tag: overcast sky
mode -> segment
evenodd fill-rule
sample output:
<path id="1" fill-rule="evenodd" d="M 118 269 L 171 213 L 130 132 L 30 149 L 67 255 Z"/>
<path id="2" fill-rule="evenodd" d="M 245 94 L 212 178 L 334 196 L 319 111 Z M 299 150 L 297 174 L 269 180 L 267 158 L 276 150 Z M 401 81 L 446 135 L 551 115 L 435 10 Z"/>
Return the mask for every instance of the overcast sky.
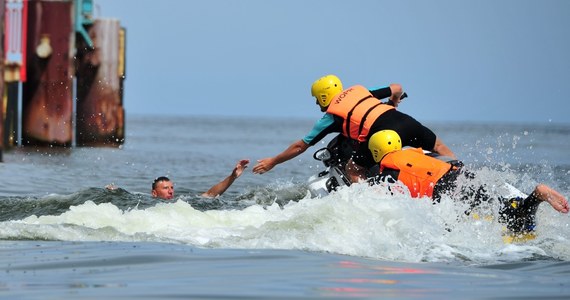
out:
<path id="1" fill-rule="evenodd" d="M 127 73 L 124 102 L 127 114 L 150 114 L 273 117 L 296 117 L 317 118 L 322 115 L 310 95 L 310 86 L 315 79 L 330 73 L 338 75 L 346 86 L 361 84 L 369 88 L 380 87 L 395 82 L 402 84 L 409 95 L 399 109 L 423 121 L 541 122 L 570 123 L 570 0 L 429 0 L 397 0 L 391 1 L 369 0 L 201 0 L 94 0 L 96 18 L 118 18 L 127 30 Z"/>

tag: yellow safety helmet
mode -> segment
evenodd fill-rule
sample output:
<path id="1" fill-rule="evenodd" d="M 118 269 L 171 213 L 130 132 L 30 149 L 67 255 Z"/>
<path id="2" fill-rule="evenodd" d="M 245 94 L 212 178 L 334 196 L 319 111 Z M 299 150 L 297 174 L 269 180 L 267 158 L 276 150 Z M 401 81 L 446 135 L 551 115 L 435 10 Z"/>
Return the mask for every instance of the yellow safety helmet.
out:
<path id="1" fill-rule="evenodd" d="M 368 147 L 371 152 L 375 162 L 380 162 L 385 155 L 391 152 L 403 149 L 401 139 L 397 132 L 393 130 L 382 130 L 373 134 L 370 138 L 368 143 Z"/>
<path id="2" fill-rule="evenodd" d="M 333 97 L 339 93 L 343 90 L 342 84 L 340 80 L 337 76 L 333 75 L 327 75 L 316 80 L 313 84 L 311 88 L 311 93 L 313 97 L 316 97 L 318 104 L 323 108 L 328 107 Z"/>

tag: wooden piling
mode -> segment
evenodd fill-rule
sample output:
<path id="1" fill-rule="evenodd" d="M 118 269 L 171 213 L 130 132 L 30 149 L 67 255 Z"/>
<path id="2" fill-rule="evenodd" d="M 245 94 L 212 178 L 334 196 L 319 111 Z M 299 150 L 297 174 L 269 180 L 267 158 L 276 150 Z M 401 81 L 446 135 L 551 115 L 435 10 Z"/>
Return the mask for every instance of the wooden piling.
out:
<path id="1" fill-rule="evenodd" d="M 112 19 L 97 19 L 89 30 L 89 35 L 94 44 L 94 49 L 90 49 L 84 42 L 78 42 L 77 61 L 77 106 L 76 129 L 76 146 L 116 146 L 124 143 L 124 129 L 123 86 L 125 63 L 125 31 L 121 28 L 118 20 Z"/>
<path id="2" fill-rule="evenodd" d="M 73 50 L 72 1 L 68 0 L 49 1 L 45 0 L 30 0 L 28 10 L 28 42 L 26 50 L 28 80 L 23 85 L 22 102 L 22 142 L 24 146 L 33 145 L 72 146 L 72 122 L 73 106 L 72 97 L 73 83 L 72 78 L 73 74 L 72 61 Z"/>

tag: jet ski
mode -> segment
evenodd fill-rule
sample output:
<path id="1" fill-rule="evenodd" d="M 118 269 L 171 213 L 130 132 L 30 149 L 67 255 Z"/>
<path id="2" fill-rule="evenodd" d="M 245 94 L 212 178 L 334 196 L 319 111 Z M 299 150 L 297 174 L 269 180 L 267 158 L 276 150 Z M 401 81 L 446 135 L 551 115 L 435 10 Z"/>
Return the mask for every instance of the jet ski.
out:
<path id="1" fill-rule="evenodd" d="M 345 167 L 351 155 L 352 147 L 348 139 L 341 134 L 339 134 L 328 143 L 326 147 L 316 150 L 313 155 L 314 159 L 322 162 L 326 168 L 317 174 L 310 177 L 308 181 L 308 188 L 312 197 L 324 197 L 337 190 L 352 185 L 345 171 Z M 509 232 L 506 228 L 503 237 L 504 243 L 519 243 L 528 241 L 534 239 L 535 235 L 534 231 L 519 233 Z M 496 189 L 504 199 L 510 199 L 519 197 L 524 199 L 529 196 L 510 184 L 505 182 Z M 378 166 L 368 170 L 368 176 L 371 177 L 378 173 Z M 447 157 L 438 156 L 428 151 L 423 151 L 430 155 L 446 161 L 452 159 Z M 473 218 L 478 219 L 481 217 L 477 214 L 472 214 Z M 492 220 L 491 218 L 486 217 L 483 219 Z"/>
<path id="2" fill-rule="evenodd" d="M 313 197 L 323 197 L 342 187 L 350 186 L 351 183 L 345 171 L 345 167 L 351 155 L 352 149 L 348 138 L 339 134 L 329 142 L 326 147 L 316 150 L 313 155 L 314 159 L 320 161 L 324 164 L 325 169 L 317 174 L 310 177 L 308 181 L 309 191 Z M 512 198 L 519 197 L 526 198 L 528 195 L 522 192 L 515 187 L 505 182 L 501 188 L 501 196 L 505 198 Z M 444 156 L 440 156 L 434 153 L 424 150 L 426 154 L 448 162 L 454 159 Z M 374 177 L 378 172 L 378 165 L 368 170 L 368 177 Z"/>
<path id="3" fill-rule="evenodd" d="M 317 174 L 312 176 L 309 180 L 308 186 L 312 197 L 323 197 L 327 195 L 341 187 L 350 186 L 351 183 L 345 171 L 345 166 L 350 157 L 351 149 L 347 138 L 340 134 L 329 142 L 327 146 L 316 151 L 313 155 L 313 159 L 320 161 L 324 164 L 325 169 Z"/>

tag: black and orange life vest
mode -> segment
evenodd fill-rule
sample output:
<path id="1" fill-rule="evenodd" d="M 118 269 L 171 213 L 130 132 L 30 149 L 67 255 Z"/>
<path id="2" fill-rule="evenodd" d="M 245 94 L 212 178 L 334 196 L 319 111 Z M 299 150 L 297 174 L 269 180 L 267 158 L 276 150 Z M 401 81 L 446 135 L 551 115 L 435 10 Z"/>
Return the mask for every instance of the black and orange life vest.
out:
<path id="1" fill-rule="evenodd" d="M 343 118 L 343 135 L 352 139 L 362 142 L 366 141 L 370 128 L 376 119 L 385 112 L 394 108 L 393 106 L 382 103 L 369 92 L 364 86 L 357 85 L 349 88 L 336 95 L 330 102 L 327 112 Z"/>
<path id="2" fill-rule="evenodd" d="M 399 171 L 397 179 L 407 186 L 410 191 L 412 197 L 420 197 L 427 196 L 432 198 L 434 188 L 438 181 L 448 172 L 453 168 L 453 165 L 433 157 L 428 156 L 424 154 L 421 148 L 410 148 L 399 151 L 392 152 L 384 156 L 380 163 L 380 173 L 386 168 Z"/>

